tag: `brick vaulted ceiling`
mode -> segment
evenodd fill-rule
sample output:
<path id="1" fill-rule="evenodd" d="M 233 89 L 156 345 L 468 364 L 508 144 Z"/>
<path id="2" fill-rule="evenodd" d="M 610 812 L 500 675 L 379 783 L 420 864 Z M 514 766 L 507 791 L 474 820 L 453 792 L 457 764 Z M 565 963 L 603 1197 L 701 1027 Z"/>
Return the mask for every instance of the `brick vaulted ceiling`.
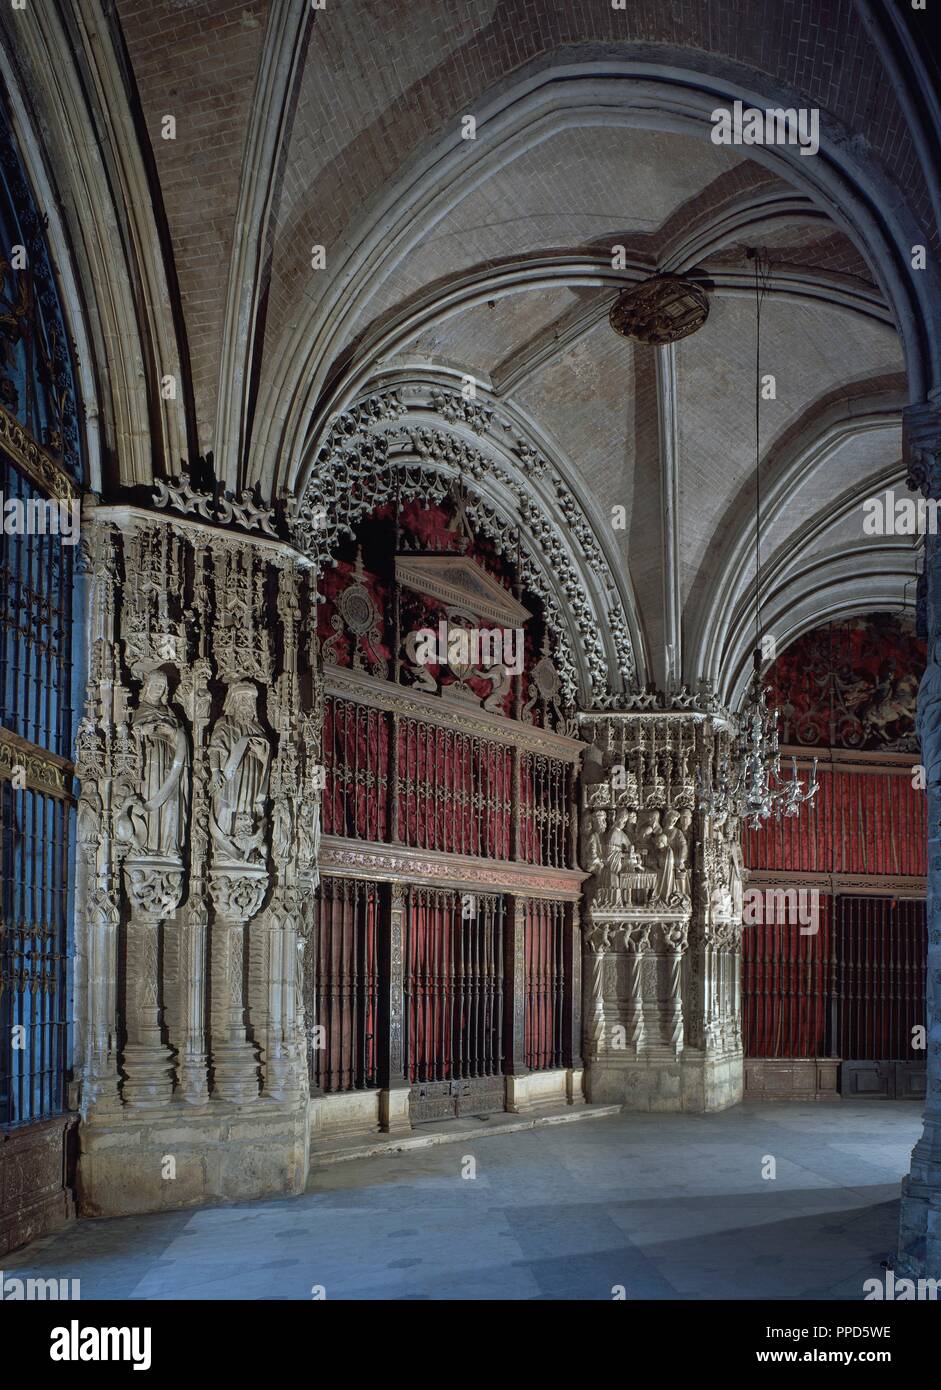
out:
<path id="1" fill-rule="evenodd" d="M 766 250 L 775 276 L 762 315 L 762 370 L 776 375 L 777 397 L 762 412 L 762 467 L 771 498 L 765 556 L 787 605 L 789 576 L 818 564 L 821 580 L 856 541 L 847 510 L 878 482 L 902 476 L 899 413 L 906 397 L 905 363 L 896 325 L 866 257 L 824 207 L 765 160 L 656 121 L 627 122 L 604 106 L 549 120 L 526 141 L 488 142 L 488 105 L 517 82 L 640 56 L 668 68 L 683 51 L 719 72 L 746 65 L 779 91 L 800 92 L 855 138 L 901 189 L 928 242 L 937 242 L 926 182 L 909 129 L 854 0 L 725 0 L 631 0 L 623 13 L 601 0 L 331 0 L 287 29 L 283 0 L 116 0 L 116 12 L 169 239 L 191 367 L 198 447 L 226 460 L 227 477 L 278 491 L 303 474 L 303 438 L 285 433 L 296 396 L 310 377 L 326 387 L 359 364 L 358 389 L 387 373 L 469 374 L 563 464 L 597 523 L 622 502 L 631 522 L 604 542 L 636 596 L 651 677 L 665 673 L 663 486 L 665 448 L 671 451 L 678 501 L 675 546 L 685 645 L 701 643 L 711 607 L 741 603 L 748 587 L 739 553 L 748 527 L 754 471 L 754 302 L 746 246 Z M 711 312 L 705 327 L 666 356 L 614 336 L 605 318 L 618 286 L 603 272 L 614 244 L 623 245 L 635 273 L 681 267 L 711 282 Z M 420 233 L 351 268 L 364 236 L 418 181 L 441 142 L 469 112 L 478 119 L 477 139 L 465 141 L 449 197 L 415 207 Z M 257 286 L 250 314 L 226 315 L 239 248 L 256 236 Z M 897 603 L 909 597 L 915 559 L 912 547 L 889 565 Z M 226 413 L 233 355 L 245 356 L 237 432 Z M 263 196 L 252 205 L 245 188 L 259 178 L 259 149 L 270 162 Z M 310 350 L 311 362 L 287 393 L 285 365 Z M 454 302 L 451 290 L 464 283 L 492 287 Z M 310 267 L 314 246 L 326 248 L 326 270 Z M 166 114 L 176 117 L 176 139 L 161 138 Z"/>

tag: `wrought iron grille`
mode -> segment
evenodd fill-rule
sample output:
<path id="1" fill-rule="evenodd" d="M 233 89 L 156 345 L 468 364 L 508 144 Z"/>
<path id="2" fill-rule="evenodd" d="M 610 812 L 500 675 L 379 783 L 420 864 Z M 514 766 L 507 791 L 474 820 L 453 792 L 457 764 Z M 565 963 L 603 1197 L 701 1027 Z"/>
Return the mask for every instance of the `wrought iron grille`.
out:
<path id="1" fill-rule="evenodd" d="M 506 745 L 417 719 L 407 718 L 400 721 L 398 768 L 399 830 L 403 842 L 412 847 L 498 859 L 509 859 L 512 800 L 512 752 Z"/>
<path id="2" fill-rule="evenodd" d="M 389 752 L 389 718 L 388 713 L 338 698 L 328 697 L 325 703 L 323 744 L 327 775 L 323 801 L 324 829 L 326 833 L 379 842 L 387 840 Z"/>
<path id="3" fill-rule="evenodd" d="M 344 878 L 323 877 L 320 887 L 317 922 L 311 938 L 312 958 L 307 978 L 311 990 L 305 1007 L 309 1047 L 309 1075 L 312 1088 L 326 1092 L 340 1092 L 374 1087 L 377 1083 L 377 1009 L 379 980 L 377 954 L 379 903 L 377 885 Z"/>
<path id="4" fill-rule="evenodd" d="M 925 997 L 927 949 L 926 904 L 921 901 L 842 896 L 836 899 L 835 928 L 835 981 L 836 1053 L 845 1059 L 923 1061 L 926 1053 L 913 1049 L 913 1029 L 926 1024 Z"/>
<path id="5" fill-rule="evenodd" d="M 524 1063 L 532 1071 L 557 1068 L 563 1066 L 565 986 L 564 956 L 565 904 L 554 900 L 528 899 L 525 903 L 525 931 L 524 935 L 525 969 Z"/>
<path id="6" fill-rule="evenodd" d="M 7 535 L 0 529 L 0 724 L 29 742 L 69 759 L 72 754 L 72 609 L 74 546 L 66 546 L 56 534 Z M 0 452 L 0 491 L 6 501 L 14 500 L 24 505 L 46 501 L 43 496 Z"/>
<path id="7" fill-rule="evenodd" d="M 830 900 L 821 896 L 816 933 L 802 934 L 801 924 L 785 901 L 779 911 L 769 910 L 765 915 L 769 920 L 744 927 L 742 941 L 743 1034 L 745 1055 L 752 1057 L 797 1058 L 827 1055 L 832 973 Z"/>
<path id="8" fill-rule="evenodd" d="M 520 839 L 519 858 L 525 862 L 547 867 L 565 867 L 569 861 L 567 845 L 570 823 L 569 800 L 569 766 L 560 760 L 526 752 L 521 755 L 520 778 Z"/>
<path id="9" fill-rule="evenodd" d="M 16 789 L 11 781 L 0 782 L 0 837 L 2 841 L 2 913 L 0 920 L 0 1123 L 9 1126 L 25 1123 L 60 1111 L 64 1105 L 64 1084 L 68 1042 L 68 1008 L 67 985 L 69 903 L 68 872 L 72 809 L 68 801 L 28 789 Z"/>
<path id="10" fill-rule="evenodd" d="M 817 933 L 802 934 L 798 922 L 770 922 L 746 927 L 743 936 L 744 1045 L 746 1056 L 772 1058 L 839 1056 L 844 1060 L 919 1061 L 924 1057 L 912 1048 L 913 1027 L 924 1023 L 927 946 L 924 902 L 861 896 L 831 898 L 820 895 Z"/>
<path id="11" fill-rule="evenodd" d="M 410 1084 L 502 1076 L 504 1064 L 503 1026 L 504 934 L 504 903 L 497 895 L 462 895 L 450 890 L 411 888 L 407 901 L 405 948 L 405 1073 Z"/>

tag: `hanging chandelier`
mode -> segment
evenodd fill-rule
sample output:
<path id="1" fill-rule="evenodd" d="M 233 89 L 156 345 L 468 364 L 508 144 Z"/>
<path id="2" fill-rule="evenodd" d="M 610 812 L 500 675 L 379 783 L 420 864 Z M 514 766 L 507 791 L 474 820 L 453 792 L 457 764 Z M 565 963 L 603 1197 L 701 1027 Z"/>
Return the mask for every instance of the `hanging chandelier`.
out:
<path id="1" fill-rule="evenodd" d="M 761 258 L 757 251 L 747 252 L 755 261 L 756 306 L 755 465 L 755 643 L 752 672 L 739 717 L 737 733 L 729 756 L 720 759 L 715 777 L 710 774 L 708 787 L 697 773 L 698 806 L 719 825 L 733 815 L 743 818 L 751 828 L 757 829 L 770 818 L 793 817 L 814 798 L 818 790 L 816 757 L 806 786 L 798 774 L 796 757 L 791 759 L 791 777 L 782 776 L 777 710 L 769 705 L 769 689 L 762 679 L 760 483 L 760 320 L 763 292 Z"/>

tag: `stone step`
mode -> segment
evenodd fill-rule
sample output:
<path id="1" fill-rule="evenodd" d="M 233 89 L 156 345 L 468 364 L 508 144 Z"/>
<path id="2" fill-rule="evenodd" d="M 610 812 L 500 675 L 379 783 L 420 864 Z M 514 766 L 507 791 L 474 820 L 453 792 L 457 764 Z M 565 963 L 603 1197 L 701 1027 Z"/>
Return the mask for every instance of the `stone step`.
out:
<path id="1" fill-rule="evenodd" d="M 431 1122 L 418 1126 L 415 1132 L 405 1137 L 376 1135 L 357 1137 L 346 1135 L 311 1143 L 310 1168 L 312 1175 L 317 1169 L 347 1161 L 408 1151 L 497 1134 L 515 1133 L 541 1127 L 606 1117 L 619 1114 L 622 1108 L 619 1104 L 594 1105 L 586 1104 L 537 1110 L 527 1115 L 504 1113 L 488 1117 L 472 1116 L 456 1120 Z"/>

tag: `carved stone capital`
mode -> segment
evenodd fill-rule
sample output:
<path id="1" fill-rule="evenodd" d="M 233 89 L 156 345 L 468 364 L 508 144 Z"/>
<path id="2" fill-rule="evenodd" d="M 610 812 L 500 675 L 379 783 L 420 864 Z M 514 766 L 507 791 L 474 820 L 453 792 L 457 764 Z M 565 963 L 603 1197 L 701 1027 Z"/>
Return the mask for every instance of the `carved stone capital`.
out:
<path id="1" fill-rule="evenodd" d="M 926 497 L 941 498 L 941 408 L 926 403 L 907 407 L 903 414 L 903 454 L 907 467 L 907 486 L 911 489 L 920 492 Z"/>
<path id="2" fill-rule="evenodd" d="M 211 868 L 209 876 L 209 888 L 214 907 L 219 916 L 232 923 L 243 923 L 255 916 L 261 906 L 268 888 L 269 876 L 264 866 L 245 864 L 217 864 Z"/>
<path id="3" fill-rule="evenodd" d="M 689 943 L 689 922 L 669 921 L 659 923 L 665 946 L 670 950 L 678 954 L 685 952 Z"/>
<path id="4" fill-rule="evenodd" d="M 126 889 L 135 914 L 160 919 L 169 916 L 179 904 L 182 892 L 183 872 L 182 862 L 150 856 L 128 856 L 124 860 L 123 867 Z"/>
<path id="5" fill-rule="evenodd" d="M 585 944 L 592 953 L 604 953 L 610 949 L 612 934 L 614 927 L 614 923 L 588 923 L 585 929 L 584 936 Z"/>

